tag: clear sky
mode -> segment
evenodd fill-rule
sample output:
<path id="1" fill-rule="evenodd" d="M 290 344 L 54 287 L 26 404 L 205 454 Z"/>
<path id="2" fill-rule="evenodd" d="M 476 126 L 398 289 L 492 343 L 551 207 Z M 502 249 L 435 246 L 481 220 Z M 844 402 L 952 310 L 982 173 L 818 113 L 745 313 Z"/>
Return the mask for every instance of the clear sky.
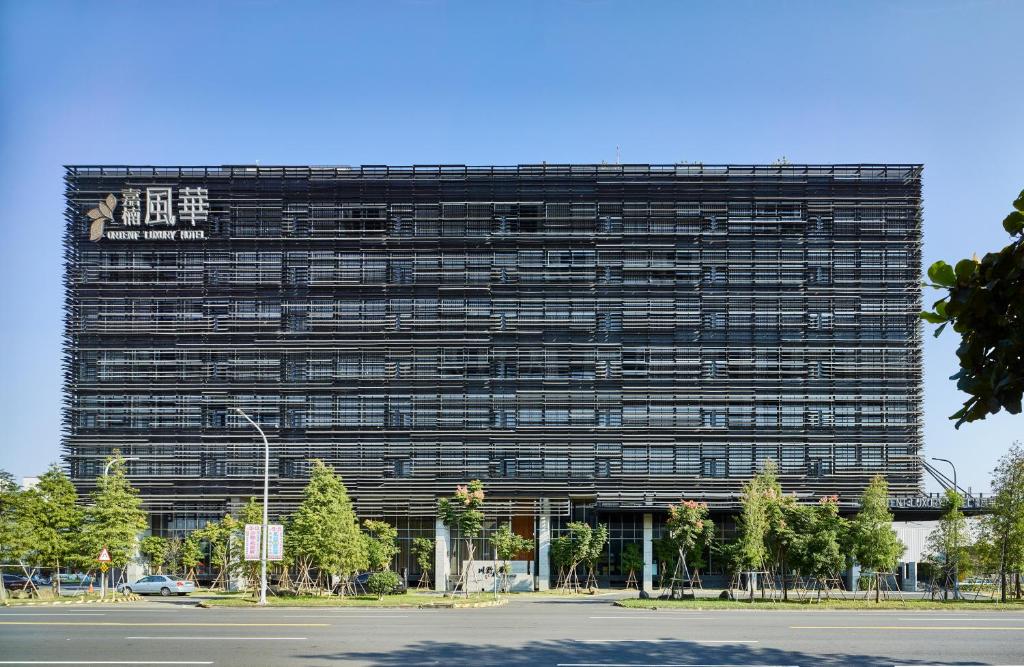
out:
<path id="1" fill-rule="evenodd" d="M 0 466 L 20 476 L 42 472 L 60 453 L 63 201 L 62 164 L 346 164 L 612 162 L 619 145 L 623 162 L 771 162 L 783 156 L 795 163 L 924 162 L 925 263 L 995 250 L 1009 241 L 999 224 L 1024 184 L 1024 2 L 978 0 L 961 2 L 480 2 L 53 2 L 0 0 L 0 401 Z M 952 332 L 937 340 L 925 333 L 925 454 L 955 460 L 962 484 L 984 488 L 995 460 L 1024 429 L 1024 417 L 999 416 L 954 430 L 947 418 L 963 400 L 947 379 L 956 369 Z"/>

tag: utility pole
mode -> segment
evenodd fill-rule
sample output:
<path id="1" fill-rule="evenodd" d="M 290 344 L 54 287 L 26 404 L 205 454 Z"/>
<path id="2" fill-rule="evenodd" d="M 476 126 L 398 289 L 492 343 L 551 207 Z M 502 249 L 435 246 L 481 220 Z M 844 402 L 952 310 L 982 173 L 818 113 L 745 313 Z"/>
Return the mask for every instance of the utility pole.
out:
<path id="1" fill-rule="evenodd" d="M 261 532 L 261 569 L 259 605 L 266 606 L 267 578 L 268 528 L 269 474 L 269 443 L 261 427 L 241 409 L 236 407 L 232 409 L 248 421 L 259 433 L 264 443 L 265 453 L 263 501 L 263 512 Z"/>
<path id="2" fill-rule="evenodd" d="M 960 599 L 958 571 L 958 554 L 954 554 L 952 565 L 954 580 L 954 600 Z M 957 473 L 955 465 L 951 460 L 932 456 L 932 460 L 940 461 L 948 463 L 951 467 L 953 471 L 953 492 L 959 496 L 960 492 L 957 482 Z M 954 548 L 959 550 L 959 535 L 955 535 L 955 541 Z M 947 560 L 949 560 L 949 555 L 947 552 Z"/>

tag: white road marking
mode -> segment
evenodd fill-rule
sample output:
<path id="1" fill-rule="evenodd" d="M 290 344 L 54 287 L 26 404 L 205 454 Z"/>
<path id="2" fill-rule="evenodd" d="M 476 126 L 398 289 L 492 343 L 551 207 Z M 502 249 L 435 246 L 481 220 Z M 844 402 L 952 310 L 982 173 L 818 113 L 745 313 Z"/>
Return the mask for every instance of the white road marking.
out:
<path id="1" fill-rule="evenodd" d="M 29 613 L 9 613 L 5 612 L 0 614 L 0 616 L 104 616 L 107 614 L 100 612 L 62 612 L 40 613 L 33 612 Z"/>
<path id="2" fill-rule="evenodd" d="M 1024 622 L 1024 618 L 1018 618 L 1012 617 L 1006 618 L 996 615 L 986 617 L 961 617 L 957 616 L 945 617 L 932 617 L 928 616 L 908 617 L 901 617 L 896 620 L 911 621 L 931 620 L 938 621 L 1007 621 Z"/>
<path id="3" fill-rule="evenodd" d="M 591 616 L 590 619 L 603 620 L 648 620 L 671 619 L 706 620 L 712 620 L 712 617 L 698 616 L 666 614 L 659 613 L 656 615 L 639 615 L 619 616 Z"/>
<path id="4" fill-rule="evenodd" d="M 138 660 L 128 661 L 59 661 L 30 660 L 26 661 L 0 661 L 0 665 L 210 665 L 215 663 L 212 661 L 142 661 Z"/>
<path id="5" fill-rule="evenodd" d="M 307 637 L 264 637 L 248 636 L 224 637 L 220 636 L 214 637 L 188 636 L 128 636 L 124 639 L 145 640 L 186 640 L 190 641 L 199 640 L 271 640 L 275 641 L 284 640 L 307 640 Z"/>
<path id="6" fill-rule="evenodd" d="M 556 667 L 749 667 L 749 663 L 715 663 L 711 664 L 705 663 L 599 663 L 557 663 Z M 762 665 L 758 667 L 801 667 L 797 665 Z"/>
<path id="7" fill-rule="evenodd" d="M 383 615 L 377 614 L 378 615 L 369 614 L 365 615 L 347 614 L 343 615 L 333 614 L 321 614 L 319 615 L 275 615 L 275 617 L 284 618 L 327 618 L 338 619 L 340 616 L 346 618 L 378 618 Z M 401 615 L 388 615 L 388 618 L 407 618 L 407 616 Z"/>
<path id="8" fill-rule="evenodd" d="M 754 644 L 759 643 L 759 640 L 709 640 L 687 639 L 579 639 L 574 641 L 584 643 L 694 643 L 707 644 L 711 643 L 734 644 Z"/>

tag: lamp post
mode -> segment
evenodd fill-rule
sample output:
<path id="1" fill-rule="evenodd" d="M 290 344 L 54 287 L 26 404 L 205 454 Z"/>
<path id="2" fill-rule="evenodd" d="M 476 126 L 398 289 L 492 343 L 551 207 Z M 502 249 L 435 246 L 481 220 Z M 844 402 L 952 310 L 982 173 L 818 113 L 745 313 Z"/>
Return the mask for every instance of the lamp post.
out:
<path id="1" fill-rule="evenodd" d="M 240 408 L 231 408 L 245 419 L 259 432 L 265 446 L 263 505 L 263 512 L 261 532 L 261 568 L 259 605 L 266 606 L 267 575 L 268 526 L 269 454 L 269 443 L 261 427 Z"/>
<path id="2" fill-rule="evenodd" d="M 114 463 L 140 460 L 140 457 L 116 457 L 107 462 L 104 469 L 103 476 L 104 480 L 108 477 L 109 469 Z M 106 583 L 107 577 L 106 573 L 101 573 L 101 600 L 105 599 L 106 589 Z M 111 586 L 113 586 L 113 572 L 111 568 L 110 577 L 111 575 Z M 59 571 L 57 574 L 59 582 Z M 114 594 L 112 591 L 112 597 Z"/>
<path id="3" fill-rule="evenodd" d="M 954 581 L 954 600 L 960 599 L 958 575 L 958 555 L 955 554 L 952 562 Z M 957 482 L 957 473 L 955 465 L 951 460 L 938 457 L 931 457 L 933 460 L 945 462 L 951 466 L 953 473 L 953 489 L 955 494 L 959 495 L 959 488 Z M 959 535 L 956 534 L 954 548 L 959 549 Z M 947 552 L 947 560 L 949 555 Z"/>

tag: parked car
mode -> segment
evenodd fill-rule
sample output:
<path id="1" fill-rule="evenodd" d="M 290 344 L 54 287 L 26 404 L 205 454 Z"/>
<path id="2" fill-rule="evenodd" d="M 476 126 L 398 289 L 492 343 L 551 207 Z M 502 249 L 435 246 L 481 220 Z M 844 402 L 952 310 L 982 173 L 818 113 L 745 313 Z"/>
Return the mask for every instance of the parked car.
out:
<path id="1" fill-rule="evenodd" d="M 117 585 L 118 592 L 142 594 L 159 594 L 163 596 L 168 596 L 172 594 L 183 595 L 194 592 L 195 588 L 193 582 L 183 579 L 166 575 L 149 575 L 131 583 Z"/>
<path id="2" fill-rule="evenodd" d="M 368 594 L 367 583 L 370 576 L 374 572 L 363 572 L 353 577 L 351 581 L 355 589 L 358 594 Z M 390 591 L 390 594 L 403 594 L 407 592 L 407 585 L 403 579 L 399 577 L 397 586 Z"/>
<path id="3" fill-rule="evenodd" d="M 23 576 L 14 574 L 4 573 L 2 576 L 4 588 L 9 591 L 14 591 L 25 590 L 26 588 L 30 588 L 29 579 Z"/>

